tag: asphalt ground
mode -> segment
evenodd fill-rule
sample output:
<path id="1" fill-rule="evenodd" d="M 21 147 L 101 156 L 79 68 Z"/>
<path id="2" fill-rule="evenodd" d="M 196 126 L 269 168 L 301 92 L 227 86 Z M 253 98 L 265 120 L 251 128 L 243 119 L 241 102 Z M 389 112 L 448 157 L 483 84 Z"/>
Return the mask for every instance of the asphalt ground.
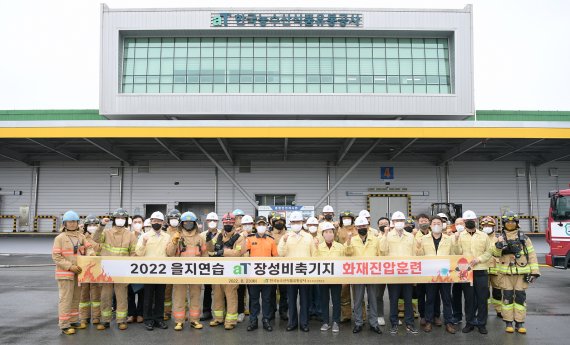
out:
<path id="1" fill-rule="evenodd" d="M 57 306 L 58 292 L 49 255 L 15 255 L 0 254 L 0 263 L 0 344 L 215 344 L 327 344 L 420 344 L 425 345 L 446 343 L 461 344 L 570 344 L 570 272 L 546 267 L 541 268 L 542 277 L 527 291 L 528 301 L 527 335 L 509 334 L 504 333 L 504 324 L 491 310 L 488 322 L 489 335 L 481 335 L 476 330 L 468 334 L 459 333 L 452 335 L 445 332 L 443 328 L 437 327 L 430 333 L 421 332 L 417 335 L 406 334 L 402 326 L 397 335 L 389 335 L 387 327 L 382 327 L 384 334 L 378 335 L 369 331 L 366 326 L 360 334 L 352 334 L 352 324 L 342 324 L 340 333 L 320 332 L 320 322 L 314 319 L 310 323 L 310 332 L 306 333 L 299 331 L 285 332 L 286 323 L 276 320 L 273 333 L 265 331 L 261 328 L 252 332 L 246 332 L 247 321 L 238 325 L 236 329 L 228 332 L 221 327 L 211 328 L 206 324 L 203 330 L 190 329 L 187 325 L 182 332 L 173 331 L 174 323 L 169 321 L 169 330 L 146 331 L 142 324 L 130 324 L 126 331 L 119 331 L 115 323 L 107 331 L 97 331 L 93 325 L 85 330 L 78 330 L 76 335 L 68 336 L 61 334 L 57 324 Z M 386 292 L 385 307 L 388 313 L 388 301 Z"/>

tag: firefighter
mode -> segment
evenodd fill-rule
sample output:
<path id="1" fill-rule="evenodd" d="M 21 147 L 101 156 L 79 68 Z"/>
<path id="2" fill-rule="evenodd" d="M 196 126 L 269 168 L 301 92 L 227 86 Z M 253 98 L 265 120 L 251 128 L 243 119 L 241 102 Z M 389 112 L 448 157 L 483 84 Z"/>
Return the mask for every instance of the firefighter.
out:
<path id="1" fill-rule="evenodd" d="M 186 212 L 180 216 L 180 220 L 182 227 L 182 231 L 175 233 L 167 247 L 167 255 L 177 257 L 198 257 L 207 256 L 205 240 L 199 235 L 197 224 L 197 218 L 195 214 L 191 212 Z M 202 329 L 203 325 L 199 322 L 200 316 L 200 305 L 201 285 L 197 284 L 175 284 L 173 290 L 173 314 L 176 324 L 174 329 L 178 331 L 182 330 L 185 321 L 186 313 L 186 298 L 189 292 L 190 296 L 189 303 L 189 319 L 191 328 Z"/>
<path id="2" fill-rule="evenodd" d="M 101 284 L 95 283 L 81 283 L 81 294 L 79 306 L 80 316 L 80 329 L 86 328 L 91 321 L 95 325 L 100 324 L 101 312 Z M 98 218 L 92 215 L 88 215 L 83 222 L 85 240 L 90 244 L 98 255 L 101 247 L 93 240 L 93 234 L 98 230 L 100 222 Z"/>
<path id="3" fill-rule="evenodd" d="M 93 250 L 83 234 L 79 232 L 79 222 L 80 218 L 76 212 L 70 210 L 65 213 L 62 218 L 63 226 L 62 233 L 55 237 L 52 252 L 52 259 L 56 265 L 55 278 L 58 282 L 59 298 L 58 306 L 59 326 L 63 334 L 70 335 L 75 334 L 75 328 L 86 328 L 80 327 L 79 318 L 79 312 L 78 308 L 81 294 L 81 289 L 78 285 L 78 275 L 83 271 L 77 264 L 77 257 L 81 255 L 94 255 Z"/>
<path id="4" fill-rule="evenodd" d="M 281 285 L 273 285 L 271 293 L 271 302 L 273 311 L 271 320 L 274 319 L 275 312 L 277 312 L 277 305 L 278 303 L 279 309 L 279 316 L 282 321 L 288 321 L 288 308 L 287 285 L 279 284 Z M 287 231 L 285 227 L 286 223 L 285 218 L 281 214 L 273 213 L 268 220 L 269 222 L 270 228 L 272 228 L 271 235 L 274 239 L 276 244 L 278 244 Z M 277 290 L 279 290 L 279 302 L 277 303 Z"/>
<path id="5" fill-rule="evenodd" d="M 114 211 L 111 218 L 113 224 L 112 228 L 103 230 L 101 226 L 95 234 L 94 240 L 101 245 L 101 256 L 135 256 L 137 239 L 134 233 L 128 230 L 127 225 L 128 213 L 124 209 L 120 208 Z M 97 325 L 97 330 L 104 330 L 109 327 L 112 316 L 113 292 L 115 293 L 116 301 L 116 320 L 120 330 L 126 330 L 128 326 L 126 321 L 128 304 L 128 284 L 122 283 L 107 283 L 103 285 L 101 295 L 101 305 L 102 323 Z M 103 221 L 104 226 L 110 221 L 105 217 Z"/>
<path id="6" fill-rule="evenodd" d="M 206 321 L 212 319 L 212 284 L 204 284 L 204 295 L 202 304 L 202 314 L 199 321 Z M 206 217 L 206 230 L 200 233 L 200 236 L 206 244 L 206 237 L 208 233 L 212 233 L 212 238 L 220 233 L 220 231 L 218 228 L 218 223 L 219 219 L 217 214 L 214 212 L 209 212 Z"/>
<path id="7" fill-rule="evenodd" d="M 250 309 L 251 313 L 247 331 L 252 331 L 258 328 L 258 315 L 260 312 L 260 296 L 261 294 L 262 325 L 265 330 L 271 332 L 273 328 L 270 322 L 272 309 L 271 302 L 271 293 L 272 287 L 269 285 L 249 285 L 248 288 L 250 299 Z M 274 257 L 278 256 L 277 246 L 274 239 L 267 232 L 267 218 L 259 215 L 256 219 L 256 232 L 247 236 L 246 245 L 242 250 L 242 254 L 249 252 L 250 257 Z"/>
<path id="8" fill-rule="evenodd" d="M 239 209 L 235 209 L 232 213 L 234 214 L 235 220 L 234 229 L 236 233 L 240 234 L 246 238 L 248 234 L 242 234 L 244 228 L 242 227 L 244 218 L 247 221 L 246 226 L 247 229 L 253 228 L 253 219 L 245 214 L 243 210 Z M 238 297 L 237 301 L 238 309 L 238 323 L 244 322 L 246 312 L 245 308 L 246 292 L 246 285 L 240 284 L 237 291 Z"/>
<path id="9" fill-rule="evenodd" d="M 492 254 L 500 259 L 497 264 L 497 270 L 501 275 L 501 285 L 503 292 L 502 300 L 503 300 L 501 313 L 506 325 L 505 332 L 512 333 L 517 332 L 521 334 L 526 334 L 527 330 L 524 326 L 526 315 L 526 290 L 529 284 L 534 282 L 540 276 L 536 253 L 534 248 L 530 239 L 519 230 L 519 217 L 513 212 L 507 211 L 502 217 L 503 230 L 496 243 Z M 513 320 L 516 324 L 513 330 Z"/>
<path id="10" fill-rule="evenodd" d="M 223 227 L 223 231 L 214 238 L 212 233 L 207 234 L 206 241 L 207 249 L 211 256 L 216 257 L 240 257 L 241 251 L 245 244 L 245 238 L 235 231 L 235 218 L 233 213 L 227 213 L 222 217 Z M 214 320 L 210 322 L 210 327 L 215 327 L 224 323 L 224 329 L 229 330 L 234 329 L 237 323 L 238 316 L 237 293 L 238 285 L 230 284 L 213 284 L 214 296 Z M 225 323 L 224 320 L 224 301 L 226 305 Z"/>
<path id="11" fill-rule="evenodd" d="M 348 241 L 349 236 L 354 237 L 358 235 L 356 227 L 354 225 L 354 214 L 350 211 L 345 211 L 340 214 L 339 220 L 340 222 L 340 227 L 337 233 L 338 242 L 344 245 Z M 341 323 L 348 322 L 351 320 L 352 313 L 351 302 L 351 285 L 347 284 L 343 284 L 341 292 Z"/>
<path id="12" fill-rule="evenodd" d="M 170 235 L 171 239 L 174 235 L 174 234 L 181 231 L 180 220 L 181 212 L 176 209 L 171 209 L 167 214 L 166 218 L 166 222 L 164 225 L 166 228 L 166 232 Z M 167 284 L 165 290 L 164 313 L 164 321 L 170 320 L 172 311 L 173 284 Z"/>
<path id="13" fill-rule="evenodd" d="M 497 316 L 502 318 L 501 312 L 502 302 L 502 293 L 500 285 L 500 277 L 497 271 L 497 266 L 498 258 L 494 257 L 489 260 L 488 264 L 489 268 L 488 270 L 489 274 L 489 283 L 491 290 L 489 301 L 493 305 L 496 312 Z M 484 216 L 480 222 L 480 226 L 483 232 L 488 235 L 491 241 L 493 246 L 496 244 L 497 238 L 495 228 L 496 223 L 494 218 L 490 216 Z"/>

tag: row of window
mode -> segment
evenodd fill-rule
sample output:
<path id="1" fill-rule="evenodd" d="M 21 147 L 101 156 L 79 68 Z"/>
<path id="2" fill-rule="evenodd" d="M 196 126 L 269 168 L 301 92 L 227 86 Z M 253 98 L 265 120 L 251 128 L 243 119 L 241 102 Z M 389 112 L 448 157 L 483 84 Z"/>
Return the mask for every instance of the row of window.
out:
<path id="1" fill-rule="evenodd" d="M 432 49 L 416 48 L 352 48 L 348 47 L 330 48 L 279 47 L 275 48 L 269 47 L 225 47 L 179 48 L 157 47 L 155 48 L 135 48 L 125 49 L 124 57 L 129 58 L 148 58 L 203 57 L 297 57 L 317 58 L 321 57 L 350 58 L 447 58 L 449 53 L 447 48 Z"/>
<path id="2" fill-rule="evenodd" d="M 124 44 L 125 48 L 159 47 L 188 47 L 192 48 L 203 47 L 253 47 L 264 46 L 273 47 L 277 46 L 290 47 L 338 47 L 342 46 L 353 47 L 389 47 L 434 48 L 448 48 L 448 38 L 404 38 L 366 37 L 162 37 L 142 38 L 124 38 Z"/>
<path id="3" fill-rule="evenodd" d="M 450 87 L 447 85 L 422 85 L 358 84 L 283 84 L 231 84 L 123 84 L 123 93 L 401 93 L 432 94 L 446 94 L 450 93 Z"/>
<path id="4" fill-rule="evenodd" d="M 372 74 L 389 75 L 409 74 L 420 75 L 449 75 L 449 64 L 448 59 L 316 59 L 270 58 L 266 59 L 260 58 L 230 58 L 224 59 L 210 58 L 190 59 L 125 59 L 123 66 L 123 75 L 179 75 L 220 74 L 335 74 L 339 75 L 354 74 L 368 75 Z"/>
<path id="5" fill-rule="evenodd" d="M 449 77 L 441 76 L 377 76 L 367 76 L 351 75 L 345 76 L 319 75 L 245 75 L 217 75 L 185 76 L 126 76 L 122 78 L 124 84 L 185 84 L 213 83 L 217 84 L 234 83 L 256 83 L 266 84 L 284 83 L 307 84 L 330 84 L 334 83 L 365 84 L 400 84 L 404 85 L 408 84 L 423 85 L 449 85 Z"/>

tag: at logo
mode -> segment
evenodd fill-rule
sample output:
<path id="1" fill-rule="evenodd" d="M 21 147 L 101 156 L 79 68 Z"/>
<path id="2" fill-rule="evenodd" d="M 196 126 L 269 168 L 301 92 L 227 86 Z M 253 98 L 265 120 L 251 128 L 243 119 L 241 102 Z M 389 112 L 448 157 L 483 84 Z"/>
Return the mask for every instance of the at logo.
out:
<path id="1" fill-rule="evenodd" d="M 566 223 L 564 227 L 566 236 L 570 236 L 570 223 Z"/>

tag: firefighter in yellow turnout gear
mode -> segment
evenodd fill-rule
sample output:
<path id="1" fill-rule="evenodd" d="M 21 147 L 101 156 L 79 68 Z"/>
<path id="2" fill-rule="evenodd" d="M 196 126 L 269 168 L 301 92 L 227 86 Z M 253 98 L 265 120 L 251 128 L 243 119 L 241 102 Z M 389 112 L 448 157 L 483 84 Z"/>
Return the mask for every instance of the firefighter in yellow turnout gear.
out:
<path id="1" fill-rule="evenodd" d="M 79 306 L 80 318 L 80 329 L 86 328 L 90 321 L 95 325 L 100 324 L 101 314 L 101 291 L 102 287 L 100 283 L 81 283 L 81 293 Z M 92 215 L 88 215 L 85 219 L 83 226 L 84 226 L 84 235 L 87 242 L 90 243 L 96 254 L 99 254 L 100 250 L 100 245 L 93 240 L 93 234 L 98 230 L 100 222 L 98 218 Z"/>
<path id="2" fill-rule="evenodd" d="M 206 244 L 204 238 L 198 233 L 197 218 L 195 214 L 191 212 L 186 212 L 180 216 L 180 220 L 182 227 L 182 231 L 174 233 L 173 237 L 167 247 L 167 255 L 177 257 L 196 257 L 207 256 Z M 202 330 L 203 326 L 200 322 L 200 309 L 201 303 L 200 298 L 202 285 L 198 284 L 176 284 L 173 288 L 173 314 L 176 325 L 174 329 L 177 331 L 182 331 L 186 316 L 186 303 L 188 292 L 190 296 L 189 303 L 189 319 L 191 327 Z"/>
<path id="3" fill-rule="evenodd" d="M 224 323 L 225 330 L 230 330 L 236 327 L 238 316 L 238 285 L 232 284 L 217 284 L 213 285 L 214 295 L 214 305 L 213 312 L 214 320 L 210 322 L 210 326 L 214 327 Z M 245 244 L 245 238 L 235 231 L 235 218 L 233 213 L 228 213 L 223 216 L 223 232 L 212 238 L 213 233 L 208 233 L 206 240 L 207 251 L 214 257 L 234 257 L 241 256 L 241 251 Z M 224 322 L 224 302 L 226 302 L 226 313 Z"/>
<path id="4" fill-rule="evenodd" d="M 136 235 L 127 228 L 128 213 L 124 209 L 120 208 L 113 212 L 112 216 L 113 228 L 104 230 L 101 226 L 94 235 L 94 240 L 101 245 L 101 256 L 135 256 L 137 240 Z M 128 305 L 128 284 L 124 283 L 107 283 L 103 285 L 101 295 L 101 323 L 97 325 L 97 330 L 104 330 L 109 327 L 112 316 L 113 291 L 116 299 L 116 321 L 120 330 L 126 330 L 128 326 L 126 321 Z M 108 219 L 103 219 L 104 224 L 108 223 Z"/>
<path id="5" fill-rule="evenodd" d="M 519 231 L 519 218 L 514 212 L 508 211 L 502 216 L 502 221 L 504 228 L 494 247 L 493 255 L 499 258 L 497 265 L 497 270 L 501 275 L 501 285 L 503 292 L 502 316 L 506 324 L 505 332 L 512 333 L 516 331 L 521 334 L 526 334 L 527 330 L 524 326 L 526 315 L 526 290 L 529 284 L 533 282 L 540 276 L 538 263 L 536 254 L 532 243 L 528 237 Z M 513 320 L 516 326 L 513 329 Z"/>
<path id="6" fill-rule="evenodd" d="M 90 243 L 86 241 L 85 236 L 79 232 L 79 216 L 73 211 L 67 211 L 63 217 L 63 232 L 55 238 L 52 251 L 52 258 L 56 266 L 55 277 L 58 283 L 59 297 L 58 308 L 59 322 L 59 326 L 63 333 L 67 335 L 75 334 L 75 328 L 80 328 L 79 319 L 79 305 L 81 289 L 78 285 L 78 275 L 83 271 L 77 264 L 77 257 L 80 255 L 93 255 Z"/>
<path id="7" fill-rule="evenodd" d="M 167 213 L 166 218 L 166 223 L 165 225 L 167 234 L 172 238 L 176 233 L 181 231 L 180 221 L 181 213 L 178 209 L 172 209 Z M 173 301 L 173 284 L 166 284 L 165 291 L 164 314 L 164 321 L 170 320 L 172 312 Z"/>
<path id="8" fill-rule="evenodd" d="M 501 313 L 502 303 L 502 292 L 500 284 L 500 279 L 501 277 L 497 270 L 497 266 L 498 258 L 494 257 L 488 261 L 489 283 L 491 290 L 489 299 L 489 303 L 493 305 L 495 310 L 498 317 L 502 317 Z M 491 240 L 493 247 L 497 241 L 497 237 L 495 231 L 495 227 L 496 223 L 494 217 L 486 216 L 481 219 L 480 224 L 483 232 L 488 235 Z"/>

